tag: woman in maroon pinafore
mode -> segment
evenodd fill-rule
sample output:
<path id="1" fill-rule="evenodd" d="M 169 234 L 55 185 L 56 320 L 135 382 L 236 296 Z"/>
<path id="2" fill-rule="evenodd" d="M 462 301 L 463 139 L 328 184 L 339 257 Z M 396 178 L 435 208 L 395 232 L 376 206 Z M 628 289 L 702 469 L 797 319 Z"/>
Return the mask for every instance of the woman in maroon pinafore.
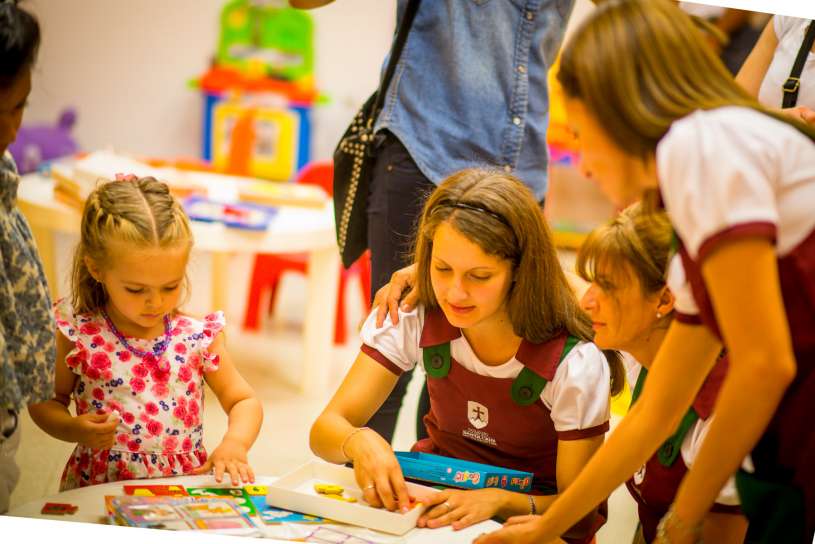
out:
<path id="1" fill-rule="evenodd" d="M 810 544 L 815 534 L 815 384 L 815 132 L 798 119 L 764 108 L 732 80 L 724 67 L 706 47 L 697 28 L 673 3 L 648 0 L 620 0 L 601 3 L 563 50 L 558 78 L 564 87 L 568 120 L 581 145 L 581 168 L 620 206 L 646 196 L 652 205 L 665 207 L 676 234 L 680 262 L 672 267 L 669 285 L 688 283 L 693 296 L 677 303 L 677 315 L 658 353 L 638 402 L 581 474 L 541 518 L 504 529 L 478 543 L 546 541 L 555 538 L 643 464 L 676 428 L 725 346 L 730 361 L 705 441 L 657 531 L 657 543 L 687 543 L 699 541 L 704 517 L 734 472 L 751 542 Z"/>

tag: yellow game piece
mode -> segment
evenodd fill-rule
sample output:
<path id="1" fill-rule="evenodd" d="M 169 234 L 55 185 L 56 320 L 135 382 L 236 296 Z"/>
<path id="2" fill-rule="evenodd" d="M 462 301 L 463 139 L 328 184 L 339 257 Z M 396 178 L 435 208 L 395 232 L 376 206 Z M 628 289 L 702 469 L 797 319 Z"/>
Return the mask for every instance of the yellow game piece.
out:
<path id="1" fill-rule="evenodd" d="M 263 485 L 249 485 L 243 487 L 249 495 L 253 496 L 264 495 L 268 495 L 268 487 Z"/>
<path id="2" fill-rule="evenodd" d="M 345 489 L 342 486 L 330 484 L 315 484 L 314 489 L 318 494 L 331 495 L 339 495 L 341 496 Z"/>

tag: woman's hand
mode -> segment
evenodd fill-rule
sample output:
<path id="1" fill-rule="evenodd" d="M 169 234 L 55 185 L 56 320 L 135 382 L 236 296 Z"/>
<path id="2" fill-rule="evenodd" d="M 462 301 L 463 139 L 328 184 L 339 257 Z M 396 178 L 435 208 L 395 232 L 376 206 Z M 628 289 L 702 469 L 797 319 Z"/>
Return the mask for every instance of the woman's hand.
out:
<path id="1" fill-rule="evenodd" d="M 393 273 L 389 283 L 378 290 L 374 298 L 373 306 L 378 308 L 376 324 L 378 328 L 383 325 L 386 315 L 390 314 L 391 321 L 394 325 L 398 323 L 398 313 L 401 299 L 401 309 L 407 312 L 414 308 L 418 299 L 418 291 L 415 286 L 416 280 L 416 265 L 412 264 Z M 402 300 L 403 293 L 409 289 L 407 293 Z"/>
<path id="2" fill-rule="evenodd" d="M 108 414 L 86 413 L 72 418 L 73 428 L 73 433 L 77 443 L 95 449 L 109 449 L 114 446 L 115 436 L 115 432 L 119 422 L 119 418 L 110 419 Z"/>
<path id="3" fill-rule="evenodd" d="M 241 482 L 246 483 L 254 483 L 255 475 L 248 462 L 247 453 L 247 449 L 243 444 L 238 441 L 225 438 L 217 448 L 211 454 L 204 465 L 194 470 L 192 474 L 202 474 L 210 472 L 214 467 L 215 478 L 218 483 L 222 483 L 224 473 L 228 473 L 231 478 L 231 482 L 233 486 L 238 486 Z"/>
<path id="4" fill-rule="evenodd" d="M 537 544 L 547 542 L 563 542 L 558 538 L 545 540 L 541 524 L 541 516 L 535 515 L 527 515 L 525 516 L 516 516 L 508 519 L 503 528 L 491 533 L 482 535 L 475 540 L 473 544 Z"/>
<path id="5" fill-rule="evenodd" d="M 459 530 L 479 522 L 489 519 L 498 514 L 505 504 L 508 492 L 498 489 L 479 489 L 470 491 L 458 490 L 447 490 L 434 494 L 431 498 L 422 501 L 428 508 L 417 521 L 417 527 L 437 528 L 450 524 L 454 530 Z"/>
<path id="6" fill-rule="evenodd" d="M 798 107 L 786 108 L 781 110 L 782 113 L 810 125 L 815 125 L 815 110 L 805 106 L 796 106 Z"/>
<path id="7" fill-rule="evenodd" d="M 353 462 L 356 480 L 362 490 L 365 501 L 372 506 L 379 508 L 383 506 L 390 511 L 398 509 L 406 513 L 410 507 L 410 499 L 401 469 L 389 444 L 377 433 L 370 429 L 365 428 L 361 430 L 355 430 L 347 439 L 342 449 Z"/>

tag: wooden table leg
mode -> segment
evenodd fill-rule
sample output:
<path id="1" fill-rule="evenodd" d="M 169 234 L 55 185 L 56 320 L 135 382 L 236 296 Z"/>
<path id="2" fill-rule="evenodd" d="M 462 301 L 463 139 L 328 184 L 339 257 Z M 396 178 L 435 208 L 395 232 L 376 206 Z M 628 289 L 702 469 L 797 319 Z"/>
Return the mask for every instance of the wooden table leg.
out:
<path id="1" fill-rule="evenodd" d="M 48 284 L 52 299 L 56 300 L 58 298 L 59 290 L 58 278 L 55 255 L 54 233 L 51 229 L 44 227 L 31 225 L 31 229 L 43 267 Z"/>
<path id="2" fill-rule="evenodd" d="M 221 310 L 227 312 L 226 306 L 228 301 L 227 290 L 227 274 L 229 254 L 225 252 L 212 252 L 211 287 L 211 305 L 210 312 Z"/>
<path id="3" fill-rule="evenodd" d="M 329 393 L 328 386 L 332 363 L 335 320 L 340 268 L 340 262 L 337 247 L 332 247 L 311 252 L 309 256 L 307 286 L 307 301 L 304 328 L 304 355 L 300 386 L 301 392 L 314 397 L 324 397 Z"/>

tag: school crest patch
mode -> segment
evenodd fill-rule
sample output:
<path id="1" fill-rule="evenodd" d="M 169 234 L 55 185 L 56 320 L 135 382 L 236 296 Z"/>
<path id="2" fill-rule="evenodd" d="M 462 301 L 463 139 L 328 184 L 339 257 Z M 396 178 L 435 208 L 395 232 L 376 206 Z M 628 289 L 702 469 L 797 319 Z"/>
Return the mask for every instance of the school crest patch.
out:
<path id="1" fill-rule="evenodd" d="M 481 429 L 487 426 L 489 421 L 489 412 L 486 406 L 474 401 L 468 401 L 467 411 L 468 409 L 468 419 L 471 425 L 477 429 Z"/>

